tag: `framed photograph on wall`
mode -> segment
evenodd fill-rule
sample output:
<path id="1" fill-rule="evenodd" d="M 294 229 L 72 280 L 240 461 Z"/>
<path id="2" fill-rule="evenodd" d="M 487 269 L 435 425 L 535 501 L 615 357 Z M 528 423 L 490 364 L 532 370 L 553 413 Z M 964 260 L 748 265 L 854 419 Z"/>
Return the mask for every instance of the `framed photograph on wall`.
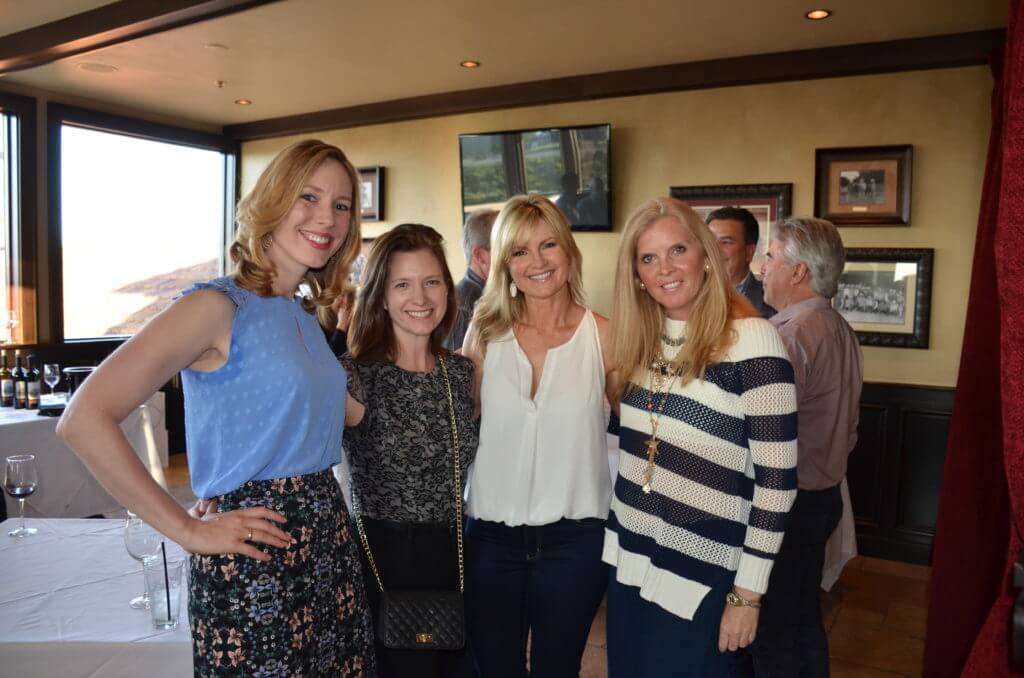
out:
<path id="1" fill-rule="evenodd" d="M 376 166 L 372 167 L 359 168 L 360 179 L 361 217 L 362 221 L 383 221 L 384 189 L 384 167 Z"/>
<path id="2" fill-rule="evenodd" d="M 871 147 L 816 149 L 815 215 L 841 225 L 893 224 L 908 225 L 910 220 L 913 146 L 908 145 Z"/>
<path id="3" fill-rule="evenodd" d="M 709 213 L 721 207 L 732 206 L 745 208 L 755 216 L 759 225 L 759 240 L 751 266 L 751 270 L 759 275 L 764 256 L 769 244 L 770 228 L 778 221 L 791 215 L 792 203 L 792 183 L 780 184 L 755 184 L 670 187 L 670 196 L 682 200 L 688 204 L 705 220 Z"/>
<path id="4" fill-rule="evenodd" d="M 930 311 L 934 249 L 911 249 L 851 248 L 846 250 L 846 264 L 840 279 L 837 293 L 833 299 L 833 306 L 850 324 L 856 332 L 862 345 L 910 348 L 929 348 Z"/>

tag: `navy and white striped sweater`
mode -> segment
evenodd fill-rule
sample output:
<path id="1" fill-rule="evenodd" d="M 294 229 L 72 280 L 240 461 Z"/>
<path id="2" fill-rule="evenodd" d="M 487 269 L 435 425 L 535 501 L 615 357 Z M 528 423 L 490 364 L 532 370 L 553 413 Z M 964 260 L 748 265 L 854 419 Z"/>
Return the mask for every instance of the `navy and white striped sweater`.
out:
<path id="1" fill-rule="evenodd" d="M 732 321 L 736 339 L 721 362 L 708 367 L 704 379 L 672 387 L 658 426 L 658 454 L 650 494 L 641 491 L 647 459 L 645 442 L 652 434 L 648 406 L 652 380 L 650 369 L 639 369 L 632 379 L 637 385 L 621 402 L 620 465 L 606 531 L 603 560 L 614 567 L 618 582 L 640 588 L 640 596 L 683 618 L 690 619 L 711 587 L 723 577 L 735 576 L 735 585 L 760 593 L 766 591 L 771 568 L 782 541 L 786 515 L 796 495 L 797 426 L 796 399 L 792 368 L 778 333 L 769 322 L 758 317 Z M 666 334 L 676 337 L 685 332 L 685 322 L 666 320 Z M 671 359 L 679 349 L 663 344 L 664 357 Z M 660 404 L 661 394 L 654 394 L 655 410 Z"/>

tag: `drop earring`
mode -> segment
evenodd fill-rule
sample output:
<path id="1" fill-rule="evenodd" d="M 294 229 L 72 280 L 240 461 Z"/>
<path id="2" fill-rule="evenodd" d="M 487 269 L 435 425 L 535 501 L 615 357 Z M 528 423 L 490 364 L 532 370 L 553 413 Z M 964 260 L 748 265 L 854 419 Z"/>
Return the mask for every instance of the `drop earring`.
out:
<path id="1" fill-rule="evenodd" d="M 517 297 L 518 292 L 518 288 L 514 281 L 509 283 L 509 292 L 511 297 L 513 298 Z"/>

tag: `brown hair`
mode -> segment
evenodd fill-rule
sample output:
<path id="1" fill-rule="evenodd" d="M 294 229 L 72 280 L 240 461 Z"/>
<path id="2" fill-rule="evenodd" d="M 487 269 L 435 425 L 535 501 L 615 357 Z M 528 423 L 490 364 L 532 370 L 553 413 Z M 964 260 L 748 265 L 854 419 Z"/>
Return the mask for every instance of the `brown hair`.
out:
<path id="1" fill-rule="evenodd" d="M 324 267 L 307 271 L 302 281 L 309 289 L 309 297 L 303 301 L 306 309 L 317 313 L 320 323 L 325 327 L 334 327 L 337 321 L 336 313 L 332 308 L 335 299 L 350 286 L 349 275 L 361 244 L 359 174 L 341 149 L 318 140 L 310 139 L 294 143 L 280 152 L 261 173 L 253 189 L 239 201 L 236 214 L 237 232 L 228 252 L 234 265 L 233 275 L 238 285 L 264 297 L 273 296 L 272 283 L 277 270 L 264 251 L 262 239 L 281 223 L 295 204 L 311 175 L 327 160 L 334 160 L 341 164 L 352 182 L 353 192 L 348 232 L 341 246 Z"/>
<path id="2" fill-rule="evenodd" d="M 430 350 L 435 354 L 445 351 L 442 344 L 454 326 L 458 310 L 455 295 L 455 287 L 446 260 L 442 236 L 431 227 L 419 224 L 401 224 L 374 240 L 366 259 L 347 337 L 348 348 L 353 357 L 363 362 L 394 360 L 395 338 L 391 319 L 385 303 L 391 258 L 395 253 L 425 250 L 431 253 L 439 263 L 447 290 L 446 294 L 447 306 L 442 320 L 430 335 Z"/>
<path id="3" fill-rule="evenodd" d="M 659 219 L 669 217 L 677 221 L 702 246 L 707 266 L 703 282 L 694 300 L 687 324 L 686 342 L 673 361 L 673 366 L 681 371 L 682 384 L 703 376 L 706 367 L 718 361 L 735 340 L 729 319 L 756 315 L 752 307 L 728 282 L 724 261 L 715 238 L 699 215 L 683 202 L 670 198 L 657 198 L 645 202 L 630 215 L 621 238 L 616 275 L 613 311 L 610 327 L 612 331 L 611 350 L 614 364 L 628 384 L 638 369 L 646 369 L 659 353 L 665 316 L 664 309 L 645 291 L 640 288 L 636 265 L 636 248 L 640 235 Z"/>

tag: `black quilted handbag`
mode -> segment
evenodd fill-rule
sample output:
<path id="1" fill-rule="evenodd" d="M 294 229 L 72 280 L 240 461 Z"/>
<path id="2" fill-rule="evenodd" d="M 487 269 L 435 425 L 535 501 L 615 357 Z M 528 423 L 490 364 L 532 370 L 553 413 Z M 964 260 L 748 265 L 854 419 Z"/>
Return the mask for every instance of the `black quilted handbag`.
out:
<path id="1" fill-rule="evenodd" d="M 376 629 L 377 638 L 384 646 L 394 649 L 417 649 L 458 650 L 463 648 L 465 643 L 465 627 L 463 595 L 456 591 L 428 590 L 394 590 L 384 589 L 381 594 Z"/>
<path id="2" fill-rule="evenodd" d="M 352 493 L 355 518 L 361 542 L 381 593 L 375 629 L 377 640 L 386 647 L 393 649 L 428 650 L 460 650 L 465 645 L 463 524 L 462 494 L 458 434 L 452 393 L 445 360 L 440 354 L 437 358 L 441 366 L 448 398 L 453 456 L 456 535 L 459 575 L 459 591 L 418 589 L 394 590 L 384 588 L 370 548 L 360 514 L 356 491 Z"/>

